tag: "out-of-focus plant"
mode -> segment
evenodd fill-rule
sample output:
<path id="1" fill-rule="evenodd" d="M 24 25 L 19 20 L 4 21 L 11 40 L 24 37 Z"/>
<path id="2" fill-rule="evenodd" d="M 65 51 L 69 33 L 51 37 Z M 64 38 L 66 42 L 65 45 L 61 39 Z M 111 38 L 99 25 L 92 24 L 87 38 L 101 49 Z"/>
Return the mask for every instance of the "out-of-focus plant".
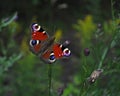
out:
<path id="1" fill-rule="evenodd" d="M 78 20 L 78 22 L 76 25 L 75 23 L 73 27 L 78 31 L 78 32 L 79 33 L 75 34 L 81 38 L 81 41 L 82 45 L 83 45 L 91 41 L 91 36 L 92 38 L 94 31 L 95 33 L 96 28 L 97 28 L 95 23 L 94 23 L 91 15 L 87 15 L 84 20 Z"/>
<path id="2" fill-rule="evenodd" d="M 17 12 L 15 12 L 12 16 L 8 17 L 2 19 L 0 23 L 0 32 L 2 28 L 7 26 L 11 23 L 16 19 L 17 19 Z"/>
<path id="3" fill-rule="evenodd" d="M 62 31 L 63 30 L 59 29 L 57 30 L 56 30 L 55 34 L 54 34 L 56 39 L 55 39 L 57 42 L 61 39 L 62 35 Z"/>
<path id="4" fill-rule="evenodd" d="M 120 58 L 119 54 L 120 52 L 119 47 L 120 35 L 119 18 L 114 18 L 108 22 L 103 22 L 103 24 L 98 24 L 98 27 L 95 23 L 94 24 L 92 19 L 90 19 L 91 17 L 89 19 L 81 20 L 78 21 L 78 24 L 75 24 L 74 27 L 79 33 L 76 35 L 80 37 L 83 49 L 80 49 L 84 51 L 83 52 L 79 61 L 80 61 L 80 65 L 75 76 L 72 79 L 72 83 L 68 83 L 68 86 L 64 90 L 63 96 L 70 96 L 74 95 L 81 96 L 98 96 L 109 95 L 111 96 L 118 95 L 116 96 L 120 95 L 120 93 L 115 91 L 116 89 L 117 91 L 120 87 L 118 86 L 120 83 L 116 81 L 116 78 L 119 78 L 119 74 L 120 72 L 118 68 L 120 68 L 119 62 L 120 64 Z M 84 49 L 85 45 L 86 46 L 89 48 L 90 52 L 89 56 L 85 57 L 87 56 L 84 54 L 83 54 L 85 50 Z M 103 70 L 104 69 L 103 73 L 101 78 L 99 77 L 101 73 L 99 73 L 99 70 Z M 90 84 L 89 81 L 89 79 L 91 83 L 91 81 L 95 83 Z M 113 86 L 111 86 L 111 84 L 116 84 Z M 90 16 L 86 17 L 87 18 Z"/>
<path id="5" fill-rule="evenodd" d="M 15 20 L 17 17 L 17 13 L 14 13 L 12 16 L 5 18 L 1 20 L 0 29 L 0 34 L 1 32 L 0 39 L 0 75 L 2 75 L 4 71 L 7 71 L 9 67 L 13 67 L 11 66 L 22 57 L 22 54 L 17 51 L 19 51 L 19 47 L 18 49 L 16 41 L 14 38 L 15 32 L 17 31 L 16 29 L 17 25 L 16 27 L 17 23 L 16 25 L 14 22 L 15 22 Z M 13 24 L 14 23 L 14 24 L 15 25 L 13 26 L 9 28 L 9 26 L 11 26 Z"/>

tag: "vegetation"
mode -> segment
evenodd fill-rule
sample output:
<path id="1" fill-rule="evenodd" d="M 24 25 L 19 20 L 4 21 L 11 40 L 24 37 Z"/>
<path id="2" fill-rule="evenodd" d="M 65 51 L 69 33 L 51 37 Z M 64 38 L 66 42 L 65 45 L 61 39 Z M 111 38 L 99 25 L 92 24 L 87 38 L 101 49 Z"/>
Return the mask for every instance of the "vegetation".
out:
<path id="1" fill-rule="evenodd" d="M 0 96 L 62 96 L 120 96 L 119 88 L 120 89 L 119 73 L 120 74 L 120 38 L 120 5 L 119 0 L 95 0 L 97 1 L 89 0 L 53 0 L 20 0 L 22 1 L 15 0 L 12 3 L 11 0 L 2 0 L 2 3 L 0 5 L 0 57 Z M 72 53 L 70 57 L 71 58 L 59 60 L 52 64 L 46 64 L 34 54 L 29 50 L 29 42 L 31 35 L 30 25 L 34 22 L 40 23 L 50 36 L 56 36 L 56 42 L 62 43 L 66 40 L 70 41 L 69 49 L 70 49 Z"/>

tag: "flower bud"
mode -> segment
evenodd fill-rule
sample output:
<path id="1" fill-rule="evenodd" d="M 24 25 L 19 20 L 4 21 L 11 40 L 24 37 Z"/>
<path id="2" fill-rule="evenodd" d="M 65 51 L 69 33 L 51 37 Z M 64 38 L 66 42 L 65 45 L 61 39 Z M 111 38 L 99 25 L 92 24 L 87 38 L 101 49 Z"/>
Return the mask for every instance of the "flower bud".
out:
<path id="1" fill-rule="evenodd" d="M 84 51 L 84 55 L 87 56 L 91 53 L 90 52 L 89 48 L 85 48 Z"/>

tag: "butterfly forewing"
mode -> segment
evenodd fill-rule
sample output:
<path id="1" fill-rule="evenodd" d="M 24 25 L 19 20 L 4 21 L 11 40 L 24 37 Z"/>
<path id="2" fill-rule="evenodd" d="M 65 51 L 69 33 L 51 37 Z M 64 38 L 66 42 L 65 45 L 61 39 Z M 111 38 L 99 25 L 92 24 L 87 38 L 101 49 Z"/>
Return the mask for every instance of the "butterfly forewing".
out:
<path id="1" fill-rule="evenodd" d="M 32 30 L 31 36 L 32 34 L 30 42 L 30 49 L 31 49 L 33 53 L 38 54 L 39 54 L 42 47 L 43 42 L 48 39 L 48 35 L 41 27 L 41 26 L 36 23 L 33 23 L 31 27 L 31 32 Z"/>

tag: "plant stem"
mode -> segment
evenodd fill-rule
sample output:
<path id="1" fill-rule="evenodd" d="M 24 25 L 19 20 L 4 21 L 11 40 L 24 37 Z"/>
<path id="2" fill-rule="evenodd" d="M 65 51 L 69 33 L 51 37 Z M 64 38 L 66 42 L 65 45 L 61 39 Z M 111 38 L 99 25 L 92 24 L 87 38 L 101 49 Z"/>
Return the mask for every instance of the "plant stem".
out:
<path id="1" fill-rule="evenodd" d="M 116 37 L 118 34 L 116 31 L 117 28 L 116 27 L 115 18 L 113 6 L 114 3 L 113 0 L 111 0 L 111 11 L 112 19 L 112 23 L 113 27 L 112 28 L 112 32 L 114 32 L 114 35 L 111 41 L 108 46 L 108 47 L 105 48 L 102 56 L 99 64 L 98 68 L 99 70 L 102 66 L 104 60 L 107 54 L 109 49 L 110 49 L 112 44 L 116 38 Z"/>
<path id="2" fill-rule="evenodd" d="M 113 0 L 111 0 L 111 12 L 112 18 L 113 24 L 112 22 L 113 26 L 112 28 L 114 31 L 115 25 L 115 18 L 113 6 L 114 3 Z"/>
<path id="3" fill-rule="evenodd" d="M 53 65 L 49 64 L 48 69 L 48 77 L 49 81 L 48 88 L 49 89 L 48 92 L 48 96 L 51 96 L 51 88 L 52 76 L 52 66 Z"/>
<path id="4" fill-rule="evenodd" d="M 109 47 L 105 48 L 105 49 L 102 56 L 99 64 L 98 69 L 101 69 L 103 62 L 108 52 Z"/>

